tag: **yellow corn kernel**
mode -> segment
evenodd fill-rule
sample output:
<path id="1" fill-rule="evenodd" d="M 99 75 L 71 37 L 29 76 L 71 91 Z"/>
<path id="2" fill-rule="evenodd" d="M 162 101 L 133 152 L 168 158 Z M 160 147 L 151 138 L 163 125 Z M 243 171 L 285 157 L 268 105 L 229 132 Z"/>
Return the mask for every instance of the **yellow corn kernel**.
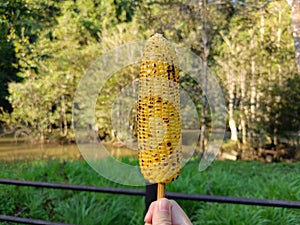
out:
<path id="1" fill-rule="evenodd" d="M 181 140 L 180 102 L 180 91 L 178 69 L 175 51 L 170 43 L 160 34 L 154 34 L 148 41 L 144 50 L 141 63 L 139 85 L 138 110 L 138 147 L 139 161 L 141 172 L 148 181 L 152 183 L 168 183 L 176 179 L 179 175 L 181 168 L 182 161 Z"/>

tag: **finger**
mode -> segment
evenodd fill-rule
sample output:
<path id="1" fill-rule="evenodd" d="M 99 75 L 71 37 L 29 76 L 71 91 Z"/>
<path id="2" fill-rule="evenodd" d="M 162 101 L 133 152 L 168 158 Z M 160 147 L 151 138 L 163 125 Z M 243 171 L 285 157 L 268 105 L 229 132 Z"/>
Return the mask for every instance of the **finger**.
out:
<path id="1" fill-rule="evenodd" d="M 147 212 L 144 218 L 144 222 L 147 223 L 151 224 L 152 222 L 153 213 L 156 206 L 156 202 L 157 204 L 156 200 L 155 202 L 152 202 L 149 207 Z"/>
<path id="2" fill-rule="evenodd" d="M 181 208 L 174 200 L 170 200 L 171 208 L 172 219 L 173 225 L 192 225 L 191 221 L 190 220 L 186 214 Z"/>
<path id="3" fill-rule="evenodd" d="M 163 198 L 158 200 L 154 210 L 152 221 L 152 224 L 155 225 L 172 225 L 171 218 L 171 206 L 169 200 L 165 198 Z"/>

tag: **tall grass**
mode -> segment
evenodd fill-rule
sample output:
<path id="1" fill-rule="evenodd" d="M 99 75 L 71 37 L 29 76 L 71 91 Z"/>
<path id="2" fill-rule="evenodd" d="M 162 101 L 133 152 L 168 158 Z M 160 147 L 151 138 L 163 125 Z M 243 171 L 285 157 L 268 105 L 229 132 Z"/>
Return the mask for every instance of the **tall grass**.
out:
<path id="1" fill-rule="evenodd" d="M 0 185 L 0 213 L 2 214 L 85 225 L 126 224 L 143 224 L 143 218 L 145 207 L 143 197 L 137 196 L 116 195 L 100 193 L 93 193 L 26 187 L 20 187 L 5 185 Z M 300 163 L 288 164 L 289 163 L 268 164 L 256 162 L 243 162 L 215 161 L 207 171 L 198 172 L 198 162 L 194 160 L 185 166 L 178 180 L 168 185 L 166 190 L 178 192 L 233 196 L 300 201 Z M 295 225 L 300 224 L 300 210 L 280 208 L 197 202 L 180 200 L 179 203 L 195 224 L 243 224 L 248 225 L 256 224 L 269 225 L 274 224 Z M 26 162 L 0 163 L 0 177 L 4 178 L 23 179 L 29 180 L 115 187 L 125 187 L 102 178 L 83 161 L 39 160 Z M 129 158 L 123 158 L 124 162 L 136 164 L 136 160 Z"/>

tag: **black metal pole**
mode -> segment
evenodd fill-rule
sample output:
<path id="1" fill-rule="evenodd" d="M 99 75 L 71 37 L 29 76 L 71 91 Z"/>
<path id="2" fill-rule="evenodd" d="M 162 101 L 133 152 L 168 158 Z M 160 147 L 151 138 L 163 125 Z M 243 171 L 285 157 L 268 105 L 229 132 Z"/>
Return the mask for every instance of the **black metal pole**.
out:
<path id="1" fill-rule="evenodd" d="M 0 178 L 0 184 L 23 186 L 40 187 L 45 188 L 60 189 L 76 191 L 97 192 L 106 193 L 117 194 L 136 195 L 143 196 L 145 195 L 145 191 L 141 189 L 118 188 L 104 187 L 94 186 L 90 186 L 71 184 L 50 183 L 50 182 L 29 181 L 25 180 L 16 180 L 10 179 Z"/>
<path id="2" fill-rule="evenodd" d="M 278 200 L 263 199 L 247 198 L 228 196 L 214 196 L 210 195 L 192 194 L 179 193 L 171 192 L 167 192 L 166 195 L 167 198 L 186 200 L 200 201 L 207 202 L 225 203 L 234 204 L 250 205 L 261 206 L 276 207 L 291 208 L 300 209 L 300 201 Z"/>
<path id="3" fill-rule="evenodd" d="M 9 216 L 4 215 L 0 215 L 0 221 L 12 222 L 24 224 L 39 225 L 71 225 L 73 224 L 68 224 L 53 222 L 41 220 L 32 219 L 28 218 L 24 218 Z"/>
<path id="4" fill-rule="evenodd" d="M 152 202 L 156 200 L 157 196 L 157 184 L 152 184 L 146 183 L 146 187 L 145 202 L 146 207 L 145 212 L 147 212 L 149 207 Z"/>
<path id="5" fill-rule="evenodd" d="M 211 202 L 226 203 L 234 204 L 253 205 L 266 206 L 275 207 L 296 208 L 300 209 L 300 201 L 278 200 L 261 199 L 249 198 L 245 198 L 229 196 L 216 196 L 196 194 L 187 194 L 183 193 L 167 192 L 165 197 L 172 199 L 177 199 L 197 201 Z M 8 179 L 0 178 L 0 184 L 12 185 L 25 186 L 40 187 L 47 188 L 62 189 L 76 191 L 99 192 L 104 193 L 119 194 L 134 195 L 145 196 L 145 190 L 139 189 L 116 188 L 102 187 L 90 186 L 67 184 L 63 184 L 31 181 L 19 180 Z M 146 191 L 148 191 L 146 203 L 146 207 L 150 205 L 152 201 L 156 200 L 156 196 L 157 192 L 156 184 L 146 186 Z"/>

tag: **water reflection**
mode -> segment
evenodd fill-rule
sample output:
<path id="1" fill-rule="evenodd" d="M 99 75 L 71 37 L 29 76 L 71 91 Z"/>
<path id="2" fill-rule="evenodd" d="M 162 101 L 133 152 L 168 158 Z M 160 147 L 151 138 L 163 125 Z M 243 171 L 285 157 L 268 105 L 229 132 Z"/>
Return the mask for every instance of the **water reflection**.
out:
<path id="1" fill-rule="evenodd" d="M 0 161 L 13 161 L 22 160 L 45 159 L 56 159 L 54 158 L 75 160 L 82 158 L 81 154 L 76 144 L 67 144 L 63 145 L 55 143 L 45 144 L 35 144 L 24 141 L 20 141 L 16 142 L 14 138 L 0 138 Z M 137 156 L 137 152 L 128 148 L 121 146 L 107 145 L 106 147 L 109 152 L 112 156 L 117 158 L 125 156 Z"/>

